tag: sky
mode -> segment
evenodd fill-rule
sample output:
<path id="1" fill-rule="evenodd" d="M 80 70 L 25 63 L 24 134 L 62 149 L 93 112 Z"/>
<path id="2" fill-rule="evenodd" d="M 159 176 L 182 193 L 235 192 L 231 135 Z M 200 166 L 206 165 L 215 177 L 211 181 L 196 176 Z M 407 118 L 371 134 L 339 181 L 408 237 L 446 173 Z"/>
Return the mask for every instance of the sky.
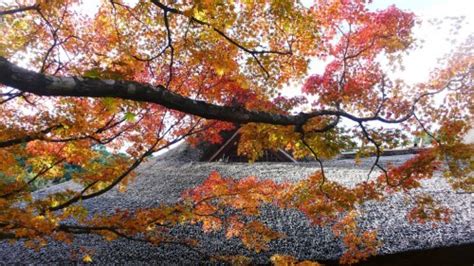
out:
<path id="1" fill-rule="evenodd" d="M 412 85 L 419 83 L 425 82 L 429 79 L 431 70 L 443 63 L 439 59 L 448 54 L 459 45 L 467 40 L 469 35 L 474 35 L 474 0 L 375 0 L 367 6 L 372 10 L 384 9 L 392 5 L 394 5 L 403 10 L 413 12 L 422 23 L 414 27 L 414 35 L 416 39 L 424 41 L 423 46 L 412 51 L 403 58 L 404 69 L 395 72 L 387 68 L 386 71 L 389 77 L 401 79 L 407 84 Z M 455 36 L 449 31 L 455 29 L 449 19 L 445 19 L 441 26 L 430 23 L 430 20 L 437 19 L 442 19 L 447 17 L 464 17 Z M 325 63 L 318 61 L 311 61 L 309 74 L 314 73 L 322 74 L 324 71 Z M 302 87 L 294 85 L 285 89 L 284 95 L 291 96 L 301 93 L 299 88 L 295 90 L 295 87 Z M 474 130 L 471 130 L 465 138 L 465 142 L 474 143 Z M 301 0 L 304 5 L 310 5 L 313 0 Z M 353 124 L 345 120 L 341 122 L 348 127 Z"/>
<path id="2" fill-rule="evenodd" d="M 413 52 L 409 55 L 405 57 L 406 70 L 399 74 L 401 78 L 409 82 L 413 83 L 426 81 L 429 76 L 430 70 L 437 64 L 437 60 L 461 43 L 466 40 L 469 35 L 474 33 L 474 17 L 473 13 L 474 7 L 474 1 L 470 0 L 374 0 L 370 7 L 374 9 L 381 9 L 393 4 L 404 10 L 409 10 L 413 12 L 422 20 L 422 24 L 416 27 L 414 32 L 416 38 L 425 40 L 424 47 Z M 451 27 L 449 21 L 446 21 L 445 25 L 439 28 L 428 23 L 429 19 L 437 18 L 450 17 L 453 16 L 466 16 L 456 37 L 449 33 Z M 445 38 L 453 39 L 457 42 L 453 43 Z"/>
<path id="3" fill-rule="evenodd" d="M 413 51 L 408 55 L 404 57 L 404 62 L 405 70 L 396 72 L 388 73 L 392 77 L 402 79 L 409 84 L 414 84 L 425 81 L 429 78 L 429 74 L 433 67 L 438 65 L 438 60 L 458 45 L 467 39 L 470 34 L 474 34 L 474 15 L 472 14 L 474 9 L 474 0 L 374 0 L 368 7 L 372 10 L 384 9 L 389 6 L 394 5 L 403 10 L 414 12 L 417 17 L 422 23 L 414 27 L 414 36 L 419 40 L 424 40 L 423 47 Z M 450 34 L 450 29 L 453 29 L 452 25 L 449 20 L 446 20 L 441 27 L 429 23 L 429 21 L 435 18 L 440 19 L 447 17 L 462 17 L 465 16 L 457 35 Z M 314 62 L 311 66 L 310 73 L 322 73 L 324 69 L 324 65 L 319 62 Z M 311 0 L 301 0 L 303 4 L 308 5 L 313 1 Z M 454 39 L 455 43 L 451 43 L 452 39 Z"/>

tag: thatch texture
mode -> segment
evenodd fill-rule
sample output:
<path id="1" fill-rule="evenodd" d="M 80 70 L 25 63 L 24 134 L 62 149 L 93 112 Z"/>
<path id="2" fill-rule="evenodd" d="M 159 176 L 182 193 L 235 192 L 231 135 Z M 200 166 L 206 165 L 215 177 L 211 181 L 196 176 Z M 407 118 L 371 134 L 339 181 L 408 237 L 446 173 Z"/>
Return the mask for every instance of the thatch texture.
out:
<path id="1" fill-rule="evenodd" d="M 251 164 L 241 163 L 231 164 L 194 162 L 200 155 L 191 149 L 181 146 L 165 155 L 151 159 L 140 168 L 138 176 L 125 193 L 114 191 L 83 203 L 92 213 L 117 208 L 131 208 L 156 206 L 161 203 L 178 201 L 182 191 L 199 184 L 215 169 L 224 176 L 243 177 L 250 175 L 282 181 L 294 181 L 304 178 L 319 168 L 313 163 L 259 163 Z M 411 224 L 406 221 L 405 214 L 409 209 L 408 202 L 403 194 L 396 194 L 381 203 L 368 203 L 360 208 L 362 215 L 359 223 L 363 228 L 376 229 L 384 244 L 378 253 L 386 254 L 410 250 L 454 245 L 474 242 L 472 231 L 471 194 L 455 193 L 437 173 L 436 177 L 423 183 L 423 187 L 414 193 L 428 192 L 453 210 L 452 222 L 448 224 Z M 199 256 L 191 251 L 178 246 L 163 246 L 157 247 L 127 240 L 104 241 L 98 236 L 78 236 L 72 246 L 53 242 L 38 252 L 24 248 L 21 242 L 13 245 L 0 243 L 0 261 L 7 263 L 64 263 L 82 259 L 72 253 L 83 247 L 93 251 L 92 255 L 95 263 L 181 264 L 194 264 L 200 260 Z M 290 254 L 302 259 L 324 260 L 337 258 L 342 252 L 341 242 L 335 240 L 329 228 L 313 227 L 299 211 L 285 211 L 266 207 L 262 212 L 262 218 L 273 228 L 285 232 L 286 238 L 272 242 L 270 250 L 259 254 L 253 254 L 244 249 L 237 239 L 226 240 L 222 233 L 203 234 L 199 226 L 188 226 L 176 229 L 176 234 L 193 235 L 202 240 L 207 251 L 218 251 L 228 254 L 242 253 L 253 256 L 256 262 L 266 262 L 270 255 L 276 253 Z M 326 161 L 328 177 L 350 186 L 366 178 L 370 159 L 366 159 L 357 169 L 352 160 Z M 402 163 L 410 155 L 382 157 L 383 162 Z M 38 197 L 74 184 L 65 183 L 37 192 Z"/>

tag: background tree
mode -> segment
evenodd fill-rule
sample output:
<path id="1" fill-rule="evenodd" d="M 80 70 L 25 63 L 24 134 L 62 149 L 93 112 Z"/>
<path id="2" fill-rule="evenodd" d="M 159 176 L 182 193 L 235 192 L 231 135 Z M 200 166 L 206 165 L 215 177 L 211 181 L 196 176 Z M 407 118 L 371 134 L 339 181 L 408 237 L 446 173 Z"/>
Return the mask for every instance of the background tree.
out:
<path id="1" fill-rule="evenodd" d="M 174 243 L 198 249 L 199 245 L 190 239 L 176 239 L 164 229 L 179 223 L 202 223 L 204 230 L 226 230 L 228 237 L 239 237 L 247 247 L 259 251 L 280 235 L 258 221 L 258 207 L 264 203 L 302 210 L 315 224 L 333 224 L 335 234 L 343 239 L 348 251 L 340 260 L 349 263 L 374 253 L 379 244 L 373 232 L 360 232 L 355 224 L 356 205 L 368 200 L 378 200 L 395 191 L 406 191 L 420 186 L 420 179 L 428 178 L 441 167 L 450 183 L 456 188 L 472 191 L 472 146 L 461 143 L 462 136 L 472 125 L 473 75 L 472 39 L 446 59 L 427 82 L 410 86 L 399 80 L 393 80 L 380 62 L 380 58 L 387 58 L 391 67 L 400 67 L 401 56 L 416 46 L 412 32 L 415 22 L 414 14 L 400 10 L 394 6 L 378 11 L 368 11 L 365 0 L 317 1 L 309 8 L 294 1 L 139 1 L 135 5 L 125 1 L 101 1 L 96 13 L 88 16 L 79 1 L 24 0 L 0 7 L 0 111 L 0 172 L 9 178 L 0 180 L 0 239 L 25 239 L 28 246 L 43 246 L 49 238 L 66 241 L 78 233 L 100 234 L 109 239 L 120 237 L 154 243 Z M 149 156 L 183 140 L 220 142 L 220 130 L 231 129 L 234 123 L 243 125 L 238 151 L 254 161 L 266 149 L 287 149 L 296 157 L 313 156 L 320 165 L 320 170 L 297 184 L 279 184 L 250 177 L 242 180 L 231 180 L 213 172 L 201 186 L 184 193 L 182 202 L 157 208 L 137 210 L 120 210 L 106 215 L 90 217 L 80 203 L 117 187 L 124 187 L 133 177 L 133 171 Z M 354 141 L 360 143 L 359 155 L 375 154 L 377 157 L 368 174 L 368 180 L 350 189 L 326 179 L 322 159 L 332 158 Z M 383 168 L 378 159 L 383 149 L 401 146 L 406 134 L 424 131 L 434 140 L 431 147 L 399 167 Z M 54 179 L 65 172 L 70 164 L 81 167 L 71 178 L 83 186 L 83 190 L 57 193 L 41 199 L 31 199 L 30 185 L 36 180 Z M 409 218 L 417 221 L 449 219 L 449 211 L 426 196 L 419 199 Z M 320 60 L 328 63 L 322 75 L 308 73 L 308 60 Z M 301 96 L 283 97 L 280 91 L 304 80 Z M 125 152 L 128 156 L 104 156 L 96 145 L 103 145 L 112 155 Z M 282 255 L 275 255 L 273 262 L 293 260 Z M 225 208 L 235 209 L 231 216 L 220 215 Z M 76 223 L 67 223 L 73 217 Z M 219 254 L 202 254 L 215 257 Z"/>

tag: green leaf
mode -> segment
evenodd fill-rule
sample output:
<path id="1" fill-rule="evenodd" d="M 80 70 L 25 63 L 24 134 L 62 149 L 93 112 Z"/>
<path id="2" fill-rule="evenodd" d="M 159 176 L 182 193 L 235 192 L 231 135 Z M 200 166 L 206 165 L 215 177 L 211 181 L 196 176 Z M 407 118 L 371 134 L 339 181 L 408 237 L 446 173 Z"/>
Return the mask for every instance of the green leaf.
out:
<path id="1" fill-rule="evenodd" d="M 107 98 L 103 98 L 102 101 L 103 103 L 107 109 L 108 110 L 114 112 L 118 111 L 119 101 L 117 99 L 109 97 L 105 97 Z"/>
<path id="2" fill-rule="evenodd" d="M 101 73 L 100 69 L 96 68 L 92 68 L 94 69 L 86 70 L 88 71 L 84 72 L 83 76 L 87 78 L 98 78 L 100 77 L 100 73 Z"/>
<path id="3" fill-rule="evenodd" d="M 131 122 L 135 121 L 136 115 L 130 112 L 126 112 L 125 115 L 125 119 L 130 122 Z"/>

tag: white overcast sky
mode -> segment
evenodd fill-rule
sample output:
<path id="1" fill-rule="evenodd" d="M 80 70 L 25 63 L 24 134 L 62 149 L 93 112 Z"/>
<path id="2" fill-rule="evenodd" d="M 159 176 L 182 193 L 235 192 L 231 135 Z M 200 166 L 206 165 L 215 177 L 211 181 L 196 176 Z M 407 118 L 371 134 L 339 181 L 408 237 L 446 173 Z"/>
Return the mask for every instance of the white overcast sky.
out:
<path id="1" fill-rule="evenodd" d="M 437 60 L 461 43 L 465 41 L 470 34 L 474 34 L 474 0 L 374 0 L 368 7 L 373 10 L 384 9 L 392 4 L 403 10 L 414 12 L 417 17 L 422 20 L 422 24 L 415 26 L 414 33 L 416 38 L 425 40 L 423 48 L 413 51 L 407 56 L 405 56 L 404 61 L 405 71 L 397 73 L 389 73 L 396 77 L 404 80 L 405 82 L 413 84 L 426 81 L 429 77 L 429 73 L 437 64 Z M 450 22 L 446 21 L 440 28 L 427 22 L 434 18 L 441 19 L 445 17 L 452 17 L 454 16 L 459 17 L 464 16 L 465 18 L 457 36 L 449 35 L 450 26 Z M 313 63 L 310 73 L 315 72 L 319 73 L 323 71 L 324 65 Z M 304 4 L 311 3 L 311 0 L 302 0 Z M 456 43 L 452 43 L 446 38 L 455 39 Z"/>
<path id="2" fill-rule="evenodd" d="M 430 70 L 437 64 L 437 59 L 448 53 L 459 44 L 465 41 L 470 34 L 474 34 L 474 0 L 392 0 L 376 0 L 370 5 L 375 9 L 384 8 L 394 3 L 400 9 L 413 11 L 418 17 L 422 19 L 423 23 L 415 28 L 415 37 L 421 39 L 425 40 L 424 47 L 413 52 L 405 58 L 405 63 L 406 69 L 401 76 L 405 81 L 413 83 L 426 81 L 429 75 Z M 441 28 L 427 23 L 429 19 L 436 18 L 442 18 L 449 16 L 465 16 L 464 20 L 457 36 L 449 35 L 450 24 L 448 20 Z M 447 38 L 454 38 L 457 42 L 452 44 Z"/>

